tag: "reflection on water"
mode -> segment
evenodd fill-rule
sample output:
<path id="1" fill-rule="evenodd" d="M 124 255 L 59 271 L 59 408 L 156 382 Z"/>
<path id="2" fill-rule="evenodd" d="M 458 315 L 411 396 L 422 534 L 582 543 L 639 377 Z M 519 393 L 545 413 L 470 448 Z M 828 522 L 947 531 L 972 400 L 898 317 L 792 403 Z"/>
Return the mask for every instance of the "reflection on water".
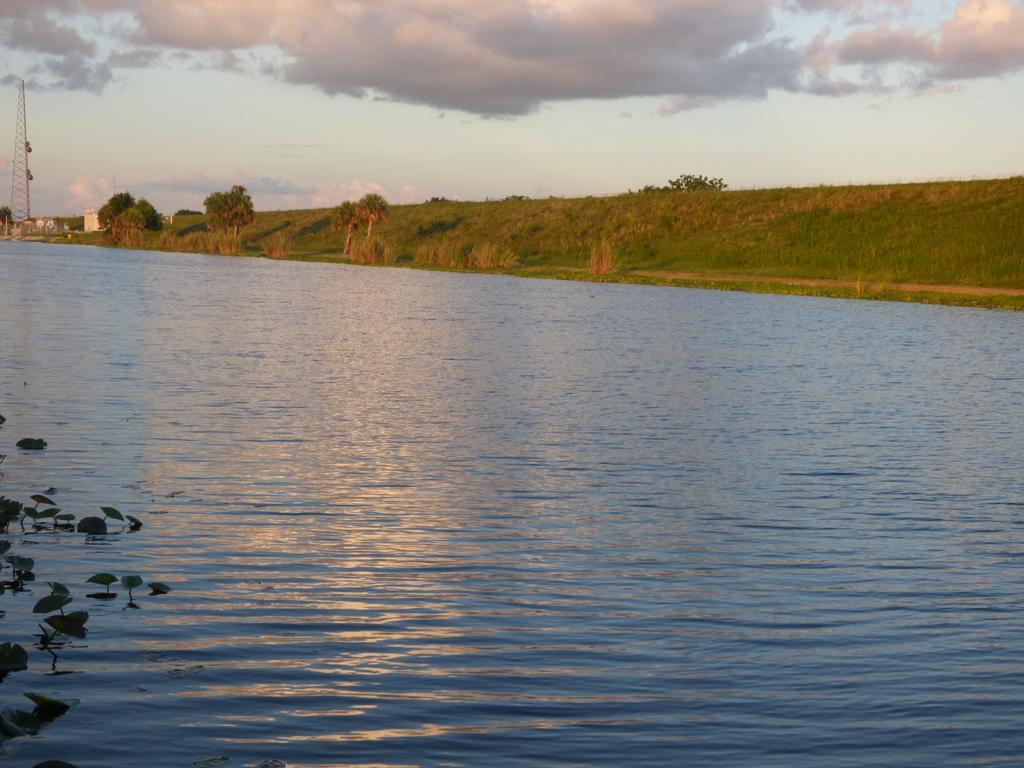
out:
<path id="1" fill-rule="evenodd" d="M 38 739 L 9 742 L 15 762 L 68 758 L 83 768 L 117 765 L 183 766 L 218 753 L 243 766 L 274 756 L 294 766 L 382 765 L 958 765 L 1020 762 L 1023 665 L 1020 654 L 1024 425 L 1024 316 L 956 309 L 584 284 L 0 243 L 0 406 L 3 446 L 31 433 L 50 441 L 43 454 L 8 453 L 0 494 L 22 496 L 56 485 L 60 506 L 79 514 L 109 503 L 146 521 L 143 532 L 86 545 L 77 537 L 34 536 L 26 547 L 60 579 L 76 586 L 97 570 L 135 571 L 176 586 L 168 598 L 144 599 L 141 612 L 93 604 L 90 639 L 61 656 L 66 675 L 52 678 L 44 654 L 0 687 L 5 707 L 26 689 L 83 700 Z M 13 640 L 31 635 L 26 596 L 5 596 L 3 627 Z"/>

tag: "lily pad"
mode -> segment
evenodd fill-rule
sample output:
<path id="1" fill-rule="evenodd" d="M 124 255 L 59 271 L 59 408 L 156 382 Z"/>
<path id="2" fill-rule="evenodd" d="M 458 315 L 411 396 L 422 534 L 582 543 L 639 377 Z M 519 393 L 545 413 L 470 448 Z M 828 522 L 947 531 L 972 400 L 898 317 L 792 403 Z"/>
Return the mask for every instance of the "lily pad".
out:
<path id="1" fill-rule="evenodd" d="M 42 723 L 32 714 L 24 711 L 7 708 L 0 712 L 0 730 L 10 737 L 33 735 L 39 731 Z"/>
<path id="2" fill-rule="evenodd" d="M 107 534 L 107 529 L 106 523 L 102 518 L 96 517 L 86 517 L 79 521 L 77 528 L 78 533 L 97 534 Z"/>
<path id="3" fill-rule="evenodd" d="M 49 722 L 63 714 L 76 702 L 66 702 L 48 697 L 42 694 L 28 693 L 23 694 L 36 705 L 36 715 L 41 721 Z"/>
<path id="4" fill-rule="evenodd" d="M 103 600 L 109 600 L 113 599 L 117 597 L 117 592 L 108 592 L 100 593 L 90 593 L 85 596 L 92 599 Z"/>
<path id="5" fill-rule="evenodd" d="M 230 758 L 223 756 L 213 756 L 197 760 L 192 764 L 197 768 L 215 768 L 226 765 L 230 762 Z"/>
<path id="6" fill-rule="evenodd" d="M 29 497 L 38 504 L 44 504 L 50 506 L 56 506 L 55 502 L 46 496 L 41 494 L 37 494 Z"/>
<path id="7" fill-rule="evenodd" d="M 125 518 L 121 512 L 115 508 L 111 507 L 101 507 L 101 511 L 109 518 L 124 522 Z"/>
<path id="8" fill-rule="evenodd" d="M 127 575 L 121 577 L 120 581 L 122 586 L 126 589 L 133 590 L 137 588 L 143 584 L 143 581 L 141 577 L 137 575 Z"/>
<path id="9" fill-rule="evenodd" d="M 55 611 L 61 610 L 67 605 L 71 603 L 72 599 L 69 595 L 56 593 L 42 598 L 36 604 L 33 609 L 33 613 L 51 613 Z"/>
<path id="10" fill-rule="evenodd" d="M 66 595 L 70 594 L 68 588 L 64 585 L 58 582 L 48 582 L 49 587 L 50 586 L 52 594 L 62 594 Z"/>
<path id="11" fill-rule="evenodd" d="M 0 645 L 0 672 L 6 672 L 22 670 L 27 668 L 28 662 L 28 656 L 26 651 L 21 645 L 6 642 Z"/>
<path id="12" fill-rule="evenodd" d="M 126 518 L 129 523 L 129 529 L 132 531 L 137 531 L 141 529 L 143 525 L 142 521 L 135 517 L 127 514 Z"/>
<path id="13" fill-rule="evenodd" d="M 118 578 L 113 574 L 102 572 L 94 575 L 87 580 L 87 583 L 93 583 L 105 586 L 109 586 L 117 582 Z"/>
<path id="14" fill-rule="evenodd" d="M 163 583 L 157 582 L 148 583 L 148 587 L 151 589 L 150 595 L 164 595 L 171 591 L 171 587 Z"/>
<path id="15" fill-rule="evenodd" d="M 47 447 L 47 443 L 44 439 L 38 438 L 23 438 L 17 442 L 16 446 L 21 449 L 26 450 L 42 450 Z"/>
<path id="16" fill-rule="evenodd" d="M 44 621 L 54 629 L 63 634 L 80 639 L 85 639 L 87 632 L 83 622 L 78 622 L 70 616 L 55 615 L 46 618 Z"/>
<path id="17" fill-rule="evenodd" d="M 37 764 L 32 768 L 78 768 L 72 764 L 59 760 L 48 760 Z"/>

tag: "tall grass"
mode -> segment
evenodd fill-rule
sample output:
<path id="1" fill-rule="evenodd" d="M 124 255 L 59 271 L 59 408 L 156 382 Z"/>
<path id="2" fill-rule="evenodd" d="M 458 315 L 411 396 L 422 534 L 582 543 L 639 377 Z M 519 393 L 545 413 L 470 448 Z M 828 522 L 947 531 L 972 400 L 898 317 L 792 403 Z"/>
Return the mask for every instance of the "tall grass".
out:
<path id="1" fill-rule="evenodd" d="M 268 258 L 277 259 L 284 257 L 291 248 L 291 239 L 284 231 L 280 231 L 274 233 L 263 239 L 261 243 L 264 253 Z"/>
<path id="2" fill-rule="evenodd" d="M 375 228 L 375 245 L 357 237 L 352 260 L 364 263 L 393 263 L 399 253 L 418 264 L 456 269 L 492 269 L 517 267 L 626 275 L 649 271 L 756 277 L 833 278 L 873 285 L 885 282 L 917 282 L 1024 288 L 1024 177 L 997 180 L 899 185 L 755 190 L 728 192 L 667 192 L 600 198 L 521 200 L 393 206 L 390 218 Z M 290 258 L 334 258 L 341 248 L 338 234 L 331 229 L 326 210 L 258 212 L 256 221 L 242 233 L 241 253 L 260 254 L 266 233 L 282 231 L 291 239 Z M 146 235 L 161 247 L 222 253 L 236 250 L 231 240 L 197 230 L 204 220 L 193 216 L 168 227 L 181 235 Z"/>

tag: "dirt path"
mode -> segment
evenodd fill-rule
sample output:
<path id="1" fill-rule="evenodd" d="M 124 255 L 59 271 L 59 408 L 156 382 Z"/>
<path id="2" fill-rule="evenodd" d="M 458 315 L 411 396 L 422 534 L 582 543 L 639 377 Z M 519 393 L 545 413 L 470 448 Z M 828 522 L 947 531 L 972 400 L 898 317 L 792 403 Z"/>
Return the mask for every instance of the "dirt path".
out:
<path id="1" fill-rule="evenodd" d="M 1024 289 L 954 285 L 937 285 L 914 283 L 885 283 L 861 282 L 846 280 L 774 277 L 728 274 L 712 274 L 651 270 L 632 270 L 630 274 L 669 280 L 684 280 L 702 282 L 760 283 L 829 288 L 841 288 L 862 289 L 867 292 L 884 291 L 894 291 L 915 293 L 921 292 L 980 297 L 1001 296 L 1024 297 Z"/>

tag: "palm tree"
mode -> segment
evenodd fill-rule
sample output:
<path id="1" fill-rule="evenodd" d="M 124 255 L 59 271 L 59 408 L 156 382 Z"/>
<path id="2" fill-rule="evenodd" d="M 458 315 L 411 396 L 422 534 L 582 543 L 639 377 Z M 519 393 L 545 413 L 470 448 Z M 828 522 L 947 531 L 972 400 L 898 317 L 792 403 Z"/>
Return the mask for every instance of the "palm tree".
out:
<path id="1" fill-rule="evenodd" d="M 372 193 L 366 195 L 359 201 L 358 208 L 360 214 L 360 218 L 367 223 L 367 240 L 372 240 L 373 227 L 376 222 L 385 220 L 389 214 L 389 205 L 381 195 Z"/>
<path id="2" fill-rule="evenodd" d="M 341 204 L 332 210 L 331 216 L 333 228 L 337 231 L 345 228 L 346 234 L 343 255 L 346 256 L 350 255 L 351 244 L 354 232 L 362 219 L 360 210 L 356 203 L 350 201 Z"/>

